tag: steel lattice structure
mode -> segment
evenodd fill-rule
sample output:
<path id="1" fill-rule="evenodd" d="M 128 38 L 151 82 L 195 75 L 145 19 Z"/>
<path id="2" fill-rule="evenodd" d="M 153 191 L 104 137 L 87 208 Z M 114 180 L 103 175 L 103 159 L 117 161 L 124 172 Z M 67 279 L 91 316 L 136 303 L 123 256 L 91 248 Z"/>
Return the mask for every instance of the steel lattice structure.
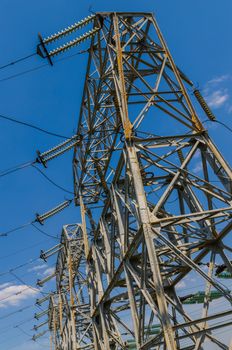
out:
<path id="1" fill-rule="evenodd" d="M 78 226 L 78 234 L 83 246 L 81 257 L 83 263 L 79 267 L 68 248 L 62 248 L 59 253 L 56 273 L 58 294 L 49 312 L 50 329 L 55 329 L 56 349 L 141 349 L 194 350 L 205 349 L 206 343 L 216 349 L 229 349 L 229 344 L 217 337 L 217 329 L 221 330 L 231 325 L 232 301 L 229 289 L 220 282 L 218 269 L 232 271 L 229 235 L 232 225 L 231 219 L 232 209 L 232 171 L 210 138 L 201 121 L 204 112 L 210 119 L 214 118 L 197 90 L 192 98 L 193 84 L 175 64 L 155 19 L 152 13 L 98 13 L 94 19 L 93 28 L 99 28 L 91 40 L 85 83 L 77 132 L 80 141 L 75 146 L 73 165 L 76 206 L 80 207 L 82 221 Z M 180 286 L 187 286 L 194 280 L 204 284 L 205 289 L 200 311 L 197 316 L 190 313 L 185 301 L 191 297 Z M 210 305 L 212 292 L 217 292 L 223 302 L 219 310 Z M 66 284 L 61 287 L 59 273 L 65 269 L 69 270 Z M 61 324 L 58 331 L 54 322 L 55 318 Z M 68 320 L 65 327 L 62 317 Z"/>

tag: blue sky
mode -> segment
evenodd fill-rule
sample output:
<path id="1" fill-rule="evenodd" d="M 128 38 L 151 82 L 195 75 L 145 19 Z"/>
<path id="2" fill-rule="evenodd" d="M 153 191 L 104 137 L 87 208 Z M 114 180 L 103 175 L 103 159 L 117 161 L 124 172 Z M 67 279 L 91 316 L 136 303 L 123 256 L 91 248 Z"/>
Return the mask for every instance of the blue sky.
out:
<path id="1" fill-rule="evenodd" d="M 145 11 L 154 12 L 175 60 L 177 64 L 201 89 L 218 119 L 232 127 L 232 53 L 231 38 L 232 26 L 231 21 L 232 5 L 231 0 L 223 0 L 223 6 L 216 0 L 192 0 L 120 1 L 107 1 L 41 0 L 37 2 L 26 0 L 2 0 L 0 16 L 1 29 L 0 42 L 1 51 L 0 66 L 21 57 L 34 52 L 36 48 L 38 31 L 46 36 L 88 15 L 90 5 L 94 11 Z M 0 71 L 0 114 L 14 117 L 64 135 L 72 136 L 77 123 L 85 73 L 87 55 L 83 55 L 59 62 L 52 68 L 47 66 L 36 71 L 6 80 L 5 79 L 25 70 L 34 68 L 44 63 L 41 58 L 36 56 L 26 61 Z M 20 292 L 26 287 L 10 274 L 1 275 L 1 273 L 39 256 L 40 249 L 46 249 L 57 242 L 44 236 L 30 226 L 7 237 L 0 237 L 0 347 L 5 349 L 26 350 L 40 350 L 47 341 L 45 337 L 37 344 L 28 341 L 29 337 L 25 332 L 32 336 L 31 328 L 35 322 L 32 320 L 22 325 L 21 329 L 13 327 L 32 316 L 37 310 L 33 307 L 5 318 L 3 316 L 32 304 L 38 295 L 35 290 L 29 288 L 26 293 L 11 297 L 12 293 Z M 1 207 L 1 217 L 0 232 L 31 221 L 37 212 L 42 213 L 58 204 L 70 196 L 50 184 L 33 168 L 28 168 L 0 179 Z M 35 158 L 37 149 L 44 151 L 62 140 L 0 119 L 1 128 L 0 171 Z M 72 190 L 72 170 L 71 166 L 72 152 L 52 162 L 45 173 L 65 188 Z M 63 224 L 80 221 L 78 209 L 72 206 L 59 215 L 47 222 L 43 229 L 51 235 L 59 235 Z M 40 260 L 14 271 L 29 286 L 35 286 L 36 279 L 46 275 L 48 268 L 52 268 L 54 261 L 45 266 Z M 231 138 L 230 133 L 220 125 L 208 125 L 211 135 L 230 164 L 232 159 L 229 145 Z"/>

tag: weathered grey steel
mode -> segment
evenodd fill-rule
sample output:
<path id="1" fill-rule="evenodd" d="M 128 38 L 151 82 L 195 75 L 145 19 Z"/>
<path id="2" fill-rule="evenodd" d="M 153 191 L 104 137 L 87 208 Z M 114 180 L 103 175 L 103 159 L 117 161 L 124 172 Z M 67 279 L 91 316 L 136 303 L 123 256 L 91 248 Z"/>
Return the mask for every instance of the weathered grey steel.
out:
<path id="1" fill-rule="evenodd" d="M 194 96 L 190 96 L 189 90 L 193 89 L 193 84 L 175 64 L 152 13 L 107 13 L 97 13 L 92 26 L 100 28 L 91 41 L 85 83 L 77 132 L 79 141 L 75 148 L 73 164 L 75 199 L 76 205 L 80 207 L 81 223 L 77 228 L 80 242 L 73 248 L 62 239 L 63 249 L 59 250 L 56 270 L 57 294 L 51 297 L 49 314 L 50 326 L 54 333 L 55 349 L 69 350 L 78 349 L 114 350 L 125 349 L 157 349 L 169 350 L 190 349 L 197 350 L 204 349 L 207 344 L 215 349 L 229 349 L 229 342 L 217 336 L 216 329 L 224 330 L 231 326 L 230 316 L 232 299 L 229 289 L 218 280 L 215 268 L 222 263 L 232 272 L 231 243 L 228 237 L 232 226 L 232 171 L 202 125 L 201 116 L 207 105 L 201 110 Z M 205 286 L 204 299 L 199 312 L 195 312 L 182 302 L 189 289 L 197 291 L 198 284 Z M 220 310 L 215 311 L 211 299 L 212 287 L 215 292 L 220 293 Z M 158 323 L 159 334 L 153 332 Z"/>

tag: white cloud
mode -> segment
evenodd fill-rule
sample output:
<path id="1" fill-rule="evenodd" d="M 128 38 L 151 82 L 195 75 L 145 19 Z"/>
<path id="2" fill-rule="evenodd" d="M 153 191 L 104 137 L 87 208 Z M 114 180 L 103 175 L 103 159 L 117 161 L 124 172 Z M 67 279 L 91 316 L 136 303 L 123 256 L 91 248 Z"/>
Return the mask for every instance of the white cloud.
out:
<path id="1" fill-rule="evenodd" d="M 209 81 L 208 80 L 208 84 L 219 84 L 229 79 L 230 79 L 230 75 L 228 74 L 226 75 L 222 75 L 214 78 Z"/>
<path id="2" fill-rule="evenodd" d="M 19 305 L 25 300 L 26 300 L 31 297 L 37 295 L 40 291 L 36 289 L 31 289 L 29 285 L 9 285 L 8 283 L 8 285 L 1 289 L 0 292 L 0 308 L 6 308 L 10 306 L 14 306 Z"/>
<path id="3" fill-rule="evenodd" d="M 186 283 L 184 281 L 180 281 L 176 286 L 176 289 L 181 289 L 186 287 Z"/>
<path id="4" fill-rule="evenodd" d="M 8 282 L 8 283 L 1 284 L 0 286 L 0 290 L 1 290 L 11 285 L 12 284 Z"/>
<path id="5" fill-rule="evenodd" d="M 225 107 L 230 114 L 232 112 L 232 108 L 229 100 L 230 96 L 227 87 L 227 81 L 232 79 L 232 76 L 228 74 L 224 74 L 224 75 L 219 76 L 212 79 L 207 82 L 203 91 L 203 94 L 209 106 L 215 109 L 222 107 Z"/>
<path id="6" fill-rule="evenodd" d="M 195 159 L 196 159 L 200 158 L 201 154 L 200 150 L 198 148 L 193 157 Z"/>
<path id="7" fill-rule="evenodd" d="M 229 94 L 228 94 L 226 89 L 220 89 L 215 91 L 214 91 L 207 96 L 206 95 L 206 99 L 207 101 L 209 106 L 214 108 L 218 108 L 225 104 L 225 103 L 229 98 Z"/>
<path id="8" fill-rule="evenodd" d="M 195 173 L 199 173 L 202 169 L 202 163 L 201 162 L 197 162 L 194 168 L 193 169 L 194 174 Z"/>
<path id="9" fill-rule="evenodd" d="M 42 270 L 47 268 L 47 265 L 45 264 L 40 264 L 42 265 L 37 265 L 29 269 L 28 268 L 28 272 L 32 272 Z"/>
<path id="10" fill-rule="evenodd" d="M 52 274 L 53 272 L 54 274 L 55 268 L 53 267 L 48 267 L 43 273 L 44 276 L 48 276 Z"/>

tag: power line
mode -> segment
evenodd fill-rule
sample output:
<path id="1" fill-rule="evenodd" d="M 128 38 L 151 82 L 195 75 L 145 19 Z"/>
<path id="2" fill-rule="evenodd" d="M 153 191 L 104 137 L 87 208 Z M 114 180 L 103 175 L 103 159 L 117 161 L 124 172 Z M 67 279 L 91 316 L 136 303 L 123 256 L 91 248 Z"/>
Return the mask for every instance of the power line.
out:
<path id="1" fill-rule="evenodd" d="M 45 235 L 50 238 L 58 239 L 58 237 L 51 235 L 47 233 L 39 228 L 34 224 L 35 222 L 35 220 L 32 221 L 32 222 L 21 225 L 10 230 L 0 234 L 0 237 L 6 237 L 10 234 L 22 229 L 26 227 L 31 225 L 32 226 L 37 229 L 37 230 Z M 1 277 L 1 273 L 0 275 Z"/>
<path id="2" fill-rule="evenodd" d="M 35 225 L 34 223 L 31 223 L 32 226 L 41 233 L 46 236 L 50 238 L 52 238 L 58 240 L 59 240 L 58 236 L 54 236 L 49 234 Z"/>
<path id="3" fill-rule="evenodd" d="M 22 229 L 32 224 L 31 223 L 31 222 L 24 224 L 16 227 L 12 229 L 0 234 L 0 237 L 5 237 L 12 233 Z"/>
<path id="4" fill-rule="evenodd" d="M 6 116 L 2 114 L 0 114 L 0 118 L 13 122 L 19 124 L 32 128 L 40 132 L 45 133 L 52 136 L 61 138 L 66 139 L 70 139 L 70 137 L 55 133 L 39 127 L 34 125 L 27 122 L 24 122 L 14 118 Z"/>
<path id="5" fill-rule="evenodd" d="M 6 283 L 10 283 L 18 280 L 15 278 L 10 278 L 12 279 L 8 279 L 5 283 L 6 285 Z M 31 270 L 30 272 L 26 271 L 28 272 L 22 274 L 20 277 L 24 277 L 29 274 L 31 274 Z"/>
<path id="6" fill-rule="evenodd" d="M 49 293 L 45 292 L 44 292 L 36 287 L 29 286 L 24 280 L 21 280 L 23 279 L 15 274 L 16 273 L 10 272 L 10 274 L 11 274 L 21 283 L 26 286 L 30 289 L 34 291 L 39 293 L 44 296 L 46 295 L 50 295 L 50 291 Z"/>
<path id="7" fill-rule="evenodd" d="M 5 170 L 0 173 L 0 177 L 4 177 L 5 176 L 13 173 L 17 171 L 28 167 L 35 163 L 35 161 L 29 161 L 31 162 L 22 163 L 11 168 Z"/>
<path id="8" fill-rule="evenodd" d="M 29 69 L 13 75 L 9 76 L 5 78 L 0 79 L 0 83 L 1 82 L 7 81 L 20 76 L 36 71 L 45 67 L 49 65 L 46 63 L 41 65 L 40 65 L 34 68 Z"/>
<path id="9" fill-rule="evenodd" d="M 45 222 L 44 221 L 51 217 L 55 215 L 69 206 L 73 201 L 74 198 L 67 200 L 66 200 L 54 208 L 41 215 L 37 214 L 36 215 L 36 219 L 35 219 L 28 223 L 18 226 L 0 234 L 0 237 L 6 237 L 10 234 L 31 225 L 37 229 L 39 231 L 45 235 L 52 238 L 58 239 L 58 237 L 52 236 L 41 230 L 34 224 L 38 221 L 41 225 Z"/>
<path id="10" fill-rule="evenodd" d="M 8 67 L 16 64 L 23 61 L 36 55 L 38 53 L 35 53 L 28 55 L 21 58 L 17 59 L 16 60 L 2 66 L 0 66 L 0 70 L 1 70 Z"/>
<path id="11" fill-rule="evenodd" d="M 49 293 L 45 293 L 41 291 L 37 288 L 35 288 L 31 286 L 30 286 L 19 277 L 14 273 L 15 272 L 10 271 L 10 274 L 16 278 L 19 282 L 26 286 L 30 289 L 36 292 L 38 292 L 42 294 L 42 295 L 47 294 L 51 294 Z"/>
<path id="12" fill-rule="evenodd" d="M 24 311 L 34 306 L 34 304 L 31 304 L 22 308 L 12 312 L 4 315 L 2 316 L 0 316 L 0 320 L 2 320 L 9 317 L 13 315 Z"/>
<path id="13" fill-rule="evenodd" d="M 11 331 L 12 328 L 17 328 L 17 327 L 29 322 L 30 321 L 34 320 L 34 317 L 29 317 L 31 318 L 24 319 L 20 322 L 14 325 L 9 325 L 5 327 L 0 329 L 0 335 L 4 334 L 10 331 Z"/>
<path id="14" fill-rule="evenodd" d="M 18 295 L 23 294 L 26 290 L 30 289 L 28 286 L 26 287 L 20 291 L 17 292 L 9 295 L 6 297 L 0 299 L 0 304 L 3 300 L 4 301 Z M 1 289 L 0 291 L 1 293 Z"/>
<path id="15" fill-rule="evenodd" d="M 0 83 L 1 82 L 7 81 L 20 76 L 36 71 L 45 67 L 50 66 L 49 62 L 44 64 L 40 65 L 36 67 L 29 69 L 13 75 L 9 76 L 5 78 L 0 79 Z M 62 61 L 67 60 L 83 53 L 85 53 L 89 51 L 88 48 L 87 50 L 83 50 L 76 52 L 76 53 L 63 58 L 59 59 L 56 61 L 57 63 Z"/>
<path id="16" fill-rule="evenodd" d="M 226 124 L 222 122 L 217 120 L 212 120 L 214 121 L 210 120 L 206 120 L 201 123 L 203 124 L 207 122 L 211 122 L 220 124 L 226 128 L 226 129 L 232 133 L 232 128 L 230 127 Z"/>
<path id="17" fill-rule="evenodd" d="M 66 143 L 66 146 L 69 140 L 71 144 L 66 147 L 62 152 L 59 146 L 63 146 L 61 144 L 50 150 L 41 154 L 39 152 L 39 156 L 33 161 L 31 161 L 24 163 L 22 163 L 11 168 L 5 170 L 0 173 L 0 178 L 15 172 L 24 168 L 26 168 L 30 166 L 34 166 L 43 176 L 55 186 L 64 191 L 70 194 L 74 194 L 74 192 L 70 191 L 59 185 L 52 180 L 46 175 L 38 168 L 35 165 L 35 163 L 41 163 L 41 156 L 45 155 L 45 153 L 47 157 L 49 152 L 51 153 L 47 159 L 42 160 L 42 164 L 44 164 L 48 161 L 62 154 L 68 150 L 75 145 L 75 143 L 71 143 L 73 141 L 72 140 L 76 139 L 78 135 L 76 135 L 72 137 L 67 137 L 52 133 L 43 129 L 39 129 L 49 134 L 51 134 L 54 136 L 65 138 L 66 141 L 62 142 L 64 146 Z M 55 148 L 57 148 L 58 153 L 51 152 L 55 150 Z M 87 137 L 84 141 L 88 141 L 92 139 L 94 139 L 92 138 L 88 139 Z M 115 132 L 111 132 L 110 136 L 114 134 L 115 134 Z M 96 140 L 97 139 L 101 139 L 99 138 L 93 138 Z M 1 114 L 0 117 L 1 119 Z"/>
<path id="18" fill-rule="evenodd" d="M 70 194 L 74 194 L 75 193 L 71 191 L 66 189 L 65 188 L 61 186 L 56 183 L 41 170 L 35 165 L 33 163 L 31 166 L 34 168 L 41 174 L 52 184 L 61 190 L 65 192 Z"/>
<path id="19" fill-rule="evenodd" d="M 20 254 L 20 253 L 30 249 L 39 245 L 42 243 L 47 242 L 45 241 L 50 241 L 50 239 L 45 239 L 41 241 L 40 241 L 37 243 L 33 245 L 31 245 L 25 248 L 20 249 L 10 254 L 4 255 L 5 256 L 0 256 L 0 260 L 6 259 L 12 256 L 15 256 L 16 254 Z"/>
<path id="20" fill-rule="evenodd" d="M 0 273 L 0 277 L 1 277 L 7 274 L 11 274 L 11 272 L 16 271 L 16 270 L 28 265 L 32 264 L 33 263 L 38 260 L 39 260 L 38 256 L 37 258 L 30 259 L 30 260 L 26 262 L 16 266 L 6 271 Z"/>
<path id="21" fill-rule="evenodd" d="M 31 335 L 23 330 L 20 326 L 15 326 L 17 327 L 13 327 L 19 329 L 22 333 L 29 337 L 31 337 Z"/>

